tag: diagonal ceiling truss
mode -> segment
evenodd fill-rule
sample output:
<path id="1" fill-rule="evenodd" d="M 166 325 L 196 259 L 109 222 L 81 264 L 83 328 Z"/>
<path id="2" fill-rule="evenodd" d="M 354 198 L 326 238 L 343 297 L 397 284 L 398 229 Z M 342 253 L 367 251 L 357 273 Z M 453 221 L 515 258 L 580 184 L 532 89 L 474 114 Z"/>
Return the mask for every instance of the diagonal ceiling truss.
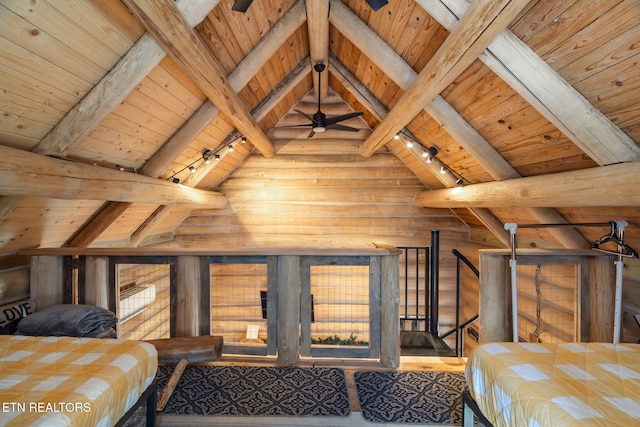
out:
<path id="1" fill-rule="evenodd" d="M 169 53 L 191 77 L 209 98 L 185 124 L 142 168 L 142 174 L 156 178 L 220 112 L 267 157 L 274 153 L 274 146 L 260 128 L 259 122 L 279 101 L 309 73 L 315 62 L 328 63 L 330 71 L 358 99 L 380 123 L 362 146 L 361 154 L 368 155 L 387 143 L 393 151 L 407 148 L 390 144 L 391 138 L 421 111 L 425 111 L 437 121 L 497 180 L 518 179 L 519 175 L 439 94 L 478 57 L 483 61 L 600 165 L 640 159 L 640 150 L 632 140 L 590 104 L 511 33 L 505 28 L 527 4 L 527 0 L 476 1 L 469 9 L 465 0 L 415 1 L 452 33 L 419 75 L 340 1 L 327 1 L 299 0 L 272 28 L 229 76 L 225 76 L 215 59 L 200 43 L 192 28 L 217 5 L 218 0 L 166 2 L 158 0 L 124 0 L 149 31 L 104 78 L 34 149 L 36 153 L 62 155 L 74 144 L 84 139 L 117 104 Z M 252 112 L 247 111 L 237 94 L 295 30 L 306 22 L 309 30 L 309 55 L 261 105 Z M 329 58 L 329 22 L 367 55 L 405 92 L 389 112 L 336 58 Z M 87 246 L 130 207 L 131 202 L 109 202 L 67 242 L 67 246 Z M 467 206 L 497 236 L 505 241 L 504 228 L 487 209 Z M 167 210 L 161 206 L 141 226 L 132 237 L 132 245 L 137 246 Z M 573 229 L 563 229 L 558 238 L 565 247 L 582 247 L 587 242 Z M 551 208 L 531 208 L 529 212 L 541 222 L 563 222 L 564 218 Z M 0 200 L 0 218 L 6 217 L 21 198 L 5 195 Z M 189 183 L 194 187 L 209 170 L 204 170 Z M 587 129 L 581 128 L 586 118 L 596 123 Z M 603 152 L 601 138 L 611 142 Z M 562 93 L 563 99 L 571 102 L 558 102 L 557 93 Z M 247 143 L 246 155 L 252 147 Z"/>

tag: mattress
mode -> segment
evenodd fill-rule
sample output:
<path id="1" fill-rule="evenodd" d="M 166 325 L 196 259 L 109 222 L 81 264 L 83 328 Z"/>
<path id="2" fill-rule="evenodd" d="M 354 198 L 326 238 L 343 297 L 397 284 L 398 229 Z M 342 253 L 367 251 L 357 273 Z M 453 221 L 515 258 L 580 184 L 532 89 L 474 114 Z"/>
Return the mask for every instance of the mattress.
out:
<path id="1" fill-rule="evenodd" d="M 640 425 L 640 344 L 578 343 L 554 344 L 492 343 L 479 346 L 469 357 L 465 370 L 469 391 L 483 414 L 495 427 L 506 426 L 624 426 L 628 427 Z"/>
<path id="2" fill-rule="evenodd" d="M 59 337 L 0 336 L 0 426 L 112 426 L 134 405 L 142 393 L 153 382 L 157 369 L 157 353 L 155 347 L 148 343 L 110 339 Z"/>

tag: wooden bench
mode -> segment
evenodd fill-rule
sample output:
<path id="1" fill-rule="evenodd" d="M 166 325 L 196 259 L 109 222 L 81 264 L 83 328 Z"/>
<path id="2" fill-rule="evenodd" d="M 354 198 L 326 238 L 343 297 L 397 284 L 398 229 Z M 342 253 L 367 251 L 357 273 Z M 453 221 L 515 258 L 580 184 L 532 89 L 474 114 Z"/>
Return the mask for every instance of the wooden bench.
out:
<path id="1" fill-rule="evenodd" d="M 181 337 L 152 340 L 147 341 L 155 346 L 158 353 L 158 364 L 176 364 L 182 359 L 186 359 L 190 364 L 211 362 L 220 360 L 222 354 L 223 344 L 223 337 L 219 336 L 199 336 L 195 337 Z"/>
<path id="2" fill-rule="evenodd" d="M 159 364 L 177 364 L 172 374 L 157 400 L 156 406 L 159 413 L 163 410 L 175 388 L 188 362 L 189 363 L 202 363 L 220 360 L 223 346 L 223 337 L 219 336 L 199 336 L 195 337 L 181 337 L 152 340 L 148 340 L 147 342 L 154 345 L 157 351 Z"/>

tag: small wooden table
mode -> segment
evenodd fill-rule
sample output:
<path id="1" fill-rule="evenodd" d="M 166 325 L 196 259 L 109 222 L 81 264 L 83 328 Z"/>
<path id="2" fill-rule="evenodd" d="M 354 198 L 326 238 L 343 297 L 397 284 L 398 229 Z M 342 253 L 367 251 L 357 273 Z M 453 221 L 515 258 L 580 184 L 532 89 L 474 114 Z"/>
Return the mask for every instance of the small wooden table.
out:
<path id="1" fill-rule="evenodd" d="M 186 359 L 190 364 L 210 362 L 220 360 L 222 354 L 223 340 L 223 336 L 199 336 L 195 337 L 180 337 L 152 340 L 148 340 L 147 342 L 154 345 L 158 353 L 158 364 L 176 364 L 182 359 Z"/>

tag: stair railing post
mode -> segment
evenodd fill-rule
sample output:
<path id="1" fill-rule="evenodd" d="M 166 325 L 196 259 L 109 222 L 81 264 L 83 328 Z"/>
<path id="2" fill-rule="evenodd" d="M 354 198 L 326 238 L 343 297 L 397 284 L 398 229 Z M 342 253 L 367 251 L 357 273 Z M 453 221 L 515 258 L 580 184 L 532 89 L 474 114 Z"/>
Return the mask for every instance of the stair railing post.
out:
<path id="1" fill-rule="evenodd" d="M 430 283 L 431 287 L 430 324 L 430 332 L 434 335 L 438 336 L 439 322 L 439 312 L 438 314 L 439 306 L 439 258 L 439 230 L 432 230 L 431 237 L 432 240 L 431 245 L 431 278 Z"/>

